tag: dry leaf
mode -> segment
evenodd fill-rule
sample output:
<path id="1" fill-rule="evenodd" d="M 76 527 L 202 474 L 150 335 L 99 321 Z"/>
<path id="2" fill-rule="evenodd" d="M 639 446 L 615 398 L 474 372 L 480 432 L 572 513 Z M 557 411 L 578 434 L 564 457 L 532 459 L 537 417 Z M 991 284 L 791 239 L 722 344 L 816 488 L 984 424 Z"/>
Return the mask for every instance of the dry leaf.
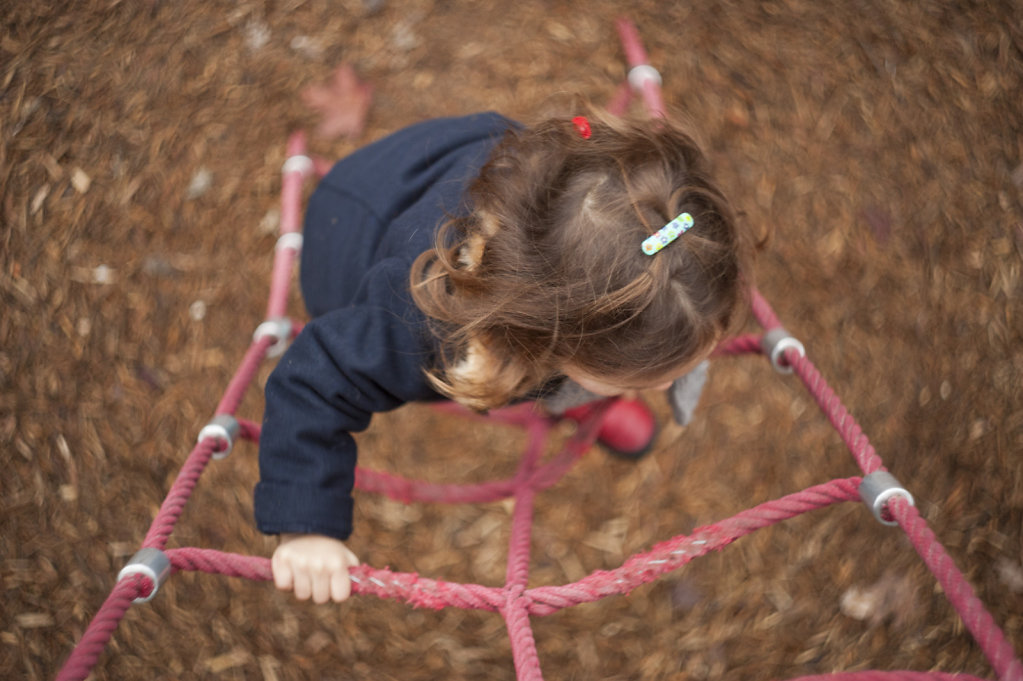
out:
<path id="1" fill-rule="evenodd" d="M 327 138 L 333 138 L 345 136 L 356 137 L 362 132 L 372 99 L 372 87 L 359 79 L 350 65 L 344 64 L 336 69 L 331 79 L 324 84 L 309 86 L 300 93 L 305 105 L 319 114 L 320 122 L 316 130 L 317 135 Z"/>
<path id="2" fill-rule="evenodd" d="M 76 167 L 72 170 L 71 177 L 71 184 L 79 193 L 83 194 L 87 192 L 91 186 L 91 177 L 81 169 Z"/>

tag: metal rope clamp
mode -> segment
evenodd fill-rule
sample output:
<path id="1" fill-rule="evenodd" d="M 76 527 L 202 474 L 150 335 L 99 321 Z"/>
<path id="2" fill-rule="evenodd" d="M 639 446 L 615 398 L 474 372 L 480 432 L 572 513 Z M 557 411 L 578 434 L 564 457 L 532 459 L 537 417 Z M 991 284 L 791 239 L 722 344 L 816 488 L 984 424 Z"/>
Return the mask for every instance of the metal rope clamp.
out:
<path id="1" fill-rule="evenodd" d="M 225 458 L 230 454 L 235 440 L 239 437 L 240 425 L 236 418 L 230 414 L 222 413 L 214 416 L 200 431 L 197 439 L 199 443 L 208 438 L 215 438 L 224 442 L 224 447 L 213 452 L 212 458 L 217 460 Z"/>
<path id="2" fill-rule="evenodd" d="M 314 164 L 311 158 L 303 154 L 298 154 L 287 158 L 282 167 L 282 174 L 298 171 L 304 175 L 311 173 L 314 168 Z"/>
<path id="3" fill-rule="evenodd" d="M 275 342 L 267 350 L 267 356 L 274 357 L 281 355 L 286 348 L 291 334 L 292 327 L 291 320 L 285 317 L 277 317 L 279 318 L 269 319 L 260 324 L 256 329 L 253 335 L 253 341 L 258 342 L 262 337 L 269 336 L 275 338 Z"/>
<path id="4" fill-rule="evenodd" d="M 300 232 L 288 232 L 281 235 L 278 239 L 275 246 L 275 250 L 279 250 L 288 249 L 292 250 L 297 254 L 301 252 L 303 241 L 303 234 Z"/>
<path id="5" fill-rule="evenodd" d="M 141 575 L 150 579 L 153 585 L 151 592 L 146 596 L 141 596 L 134 599 L 133 603 L 142 603 L 150 601 L 156 594 L 160 586 L 167 580 L 172 570 L 171 562 L 164 552 L 155 548 L 141 548 L 119 572 L 117 579 L 118 583 L 124 579 L 136 575 Z"/>
<path id="6" fill-rule="evenodd" d="M 883 524 L 893 526 L 898 524 L 891 516 L 887 509 L 888 502 L 895 497 L 902 497 L 910 506 L 915 506 L 914 498 L 893 475 L 886 471 L 876 471 L 863 477 L 859 488 L 859 492 L 862 499 L 871 510 L 876 519 Z"/>
<path id="7" fill-rule="evenodd" d="M 761 339 L 761 347 L 763 352 L 768 358 L 776 371 L 783 374 L 793 374 L 793 369 L 791 365 L 783 363 L 785 351 L 791 349 L 796 350 L 801 357 L 805 357 L 806 353 L 803 344 L 782 327 L 777 327 L 766 332 Z"/>
<path id="8" fill-rule="evenodd" d="M 652 81 L 658 86 L 662 86 L 662 78 L 657 69 L 650 65 L 646 64 L 641 64 L 632 68 L 627 75 L 627 80 L 632 89 L 638 91 L 642 90 L 646 81 Z"/>

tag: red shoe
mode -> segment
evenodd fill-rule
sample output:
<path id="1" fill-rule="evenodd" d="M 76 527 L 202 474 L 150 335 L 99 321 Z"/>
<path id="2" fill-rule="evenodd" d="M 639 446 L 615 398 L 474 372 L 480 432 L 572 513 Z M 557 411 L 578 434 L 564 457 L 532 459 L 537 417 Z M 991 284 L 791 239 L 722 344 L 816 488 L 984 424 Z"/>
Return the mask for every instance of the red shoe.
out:
<path id="1" fill-rule="evenodd" d="M 614 400 L 604 415 L 597 436 L 597 442 L 613 454 L 622 458 L 633 460 L 641 458 L 650 451 L 657 433 L 656 420 L 647 405 L 641 399 L 631 400 L 621 398 Z M 564 416 L 578 422 L 582 420 L 592 412 L 594 406 L 587 404 L 564 411 Z"/>

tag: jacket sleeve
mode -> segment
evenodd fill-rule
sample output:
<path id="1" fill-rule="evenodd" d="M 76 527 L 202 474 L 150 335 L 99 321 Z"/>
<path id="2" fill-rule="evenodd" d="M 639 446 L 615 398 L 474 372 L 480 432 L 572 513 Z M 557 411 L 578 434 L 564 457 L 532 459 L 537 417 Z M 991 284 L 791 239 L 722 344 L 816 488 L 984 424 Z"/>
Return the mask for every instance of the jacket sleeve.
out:
<path id="1" fill-rule="evenodd" d="M 453 167 L 470 167 L 473 175 L 484 162 L 495 144 L 501 139 L 506 131 L 518 127 L 516 123 L 495 113 L 489 112 L 454 118 L 435 118 L 406 127 L 356 151 L 340 160 L 320 182 L 325 189 L 348 192 L 359 198 L 367 208 L 384 224 L 388 224 L 442 182 L 448 181 Z M 455 187 L 452 197 L 461 198 L 461 187 Z M 456 203 L 443 208 L 449 212 L 459 209 Z M 467 150 L 474 150 L 473 157 L 465 158 Z"/>
<path id="2" fill-rule="evenodd" d="M 410 401 L 437 398 L 422 373 L 432 354 L 421 315 L 407 299 L 408 263 L 386 259 L 373 268 L 354 304 L 319 317 L 306 325 L 270 376 L 265 390 L 266 402 L 259 451 L 260 479 L 255 491 L 255 515 L 258 528 L 265 533 L 318 533 L 345 540 L 352 531 L 352 493 L 356 461 L 356 447 L 351 433 L 366 429 L 374 412 L 388 411 Z"/>

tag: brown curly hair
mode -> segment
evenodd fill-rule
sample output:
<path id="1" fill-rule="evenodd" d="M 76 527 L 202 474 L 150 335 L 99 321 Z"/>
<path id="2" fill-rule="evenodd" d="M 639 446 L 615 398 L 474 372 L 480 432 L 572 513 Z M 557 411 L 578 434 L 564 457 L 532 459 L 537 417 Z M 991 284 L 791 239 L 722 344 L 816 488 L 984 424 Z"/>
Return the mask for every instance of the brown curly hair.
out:
<path id="1" fill-rule="evenodd" d="M 431 321 L 442 347 L 437 365 L 427 372 L 434 387 L 452 399 L 481 410 L 498 407 L 537 388 L 571 366 L 591 376 L 624 386 L 656 381 L 703 356 L 735 323 L 749 283 L 752 243 L 737 228 L 733 210 L 708 173 L 706 160 L 692 138 L 668 120 L 654 122 L 614 117 L 590 110 L 591 137 L 583 139 L 569 118 L 552 118 L 529 128 L 509 131 L 470 186 L 471 213 L 448 220 L 438 231 L 435 248 L 422 254 L 413 265 L 411 276 L 413 300 Z M 690 212 L 696 224 L 682 237 L 651 257 L 641 252 L 640 243 L 682 212 Z"/>

